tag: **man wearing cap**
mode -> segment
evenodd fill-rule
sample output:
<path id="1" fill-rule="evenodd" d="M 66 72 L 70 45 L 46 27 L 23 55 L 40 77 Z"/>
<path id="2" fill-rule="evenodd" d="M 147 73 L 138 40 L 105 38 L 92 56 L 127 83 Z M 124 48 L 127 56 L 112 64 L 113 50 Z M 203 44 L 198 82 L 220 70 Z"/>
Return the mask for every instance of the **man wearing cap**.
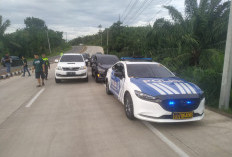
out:
<path id="1" fill-rule="evenodd" d="M 43 60 L 44 59 L 39 58 L 39 54 L 37 53 L 35 53 L 34 56 L 35 60 L 34 58 L 33 64 L 34 68 L 33 66 L 32 72 L 34 72 L 35 69 L 35 77 L 38 81 L 38 85 L 35 87 L 41 87 L 41 80 L 39 79 L 42 79 L 42 86 L 46 85 L 44 83 L 45 74 L 44 76 L 45 70 L 45 64 Z"/>

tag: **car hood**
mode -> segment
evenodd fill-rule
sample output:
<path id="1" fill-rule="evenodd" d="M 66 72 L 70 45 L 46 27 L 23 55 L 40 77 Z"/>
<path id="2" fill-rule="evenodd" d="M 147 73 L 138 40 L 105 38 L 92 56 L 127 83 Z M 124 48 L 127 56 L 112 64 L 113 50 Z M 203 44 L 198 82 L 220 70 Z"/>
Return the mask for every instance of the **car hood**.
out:
<path id="1" fill-rule="evenodd" d="M 148 94 L 152 96 L 157 96 L 164 95 L 162 96 L 169 95 L 196 95 L 203 94 L 203 92 L 199 87 L 192 83 L 186 81 L 182 79 L 178 78 L 174 77 L 176 78 L 132 78 L 130 79 L 131 83 L 135 84 L 141 91 L 142 92 Z"/>
<path id="2" fill-rule="evenodd" d="M 85 66 L 85 62 L 59 62 L 57 66 L 66 67 L 78 67 Z"/>
<path id="3" fill-rule="evenodd" d="M 97 66 L 103 69 L 107 70 L 113 66 L 111 65 L 107 65 L 103 64 L 105 65 L 101 64 Z"/>

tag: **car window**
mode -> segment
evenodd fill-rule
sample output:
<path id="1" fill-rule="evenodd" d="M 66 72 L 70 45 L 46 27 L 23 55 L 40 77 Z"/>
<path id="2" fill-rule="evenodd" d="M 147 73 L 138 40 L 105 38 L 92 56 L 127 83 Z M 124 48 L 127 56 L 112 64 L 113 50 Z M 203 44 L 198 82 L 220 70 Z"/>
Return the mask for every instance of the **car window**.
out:
<path id="1" fill-rule="evenodd" d="M 119 59 L 117 57 L 113 56 L 100 56 L 102 57 L 98 57 L 98 61 L 97 62 L 101 64 L 108 65 L 112 65 L 119 61 Z"/>
<path id="2" fill-rule="evenodd" d="M 61 62 L 83 62 L 83 57 L 80 55 L 63 55 L 60 61 Z"/>
<path id="3" fill-rule="evenodd" d="M 171 77 L 175 77 L 172 73 L 163 66 L 159 64 L 127 64 L 127 69 L 128 75 L 129 77 L 144 78 L 162 78 Z"/>

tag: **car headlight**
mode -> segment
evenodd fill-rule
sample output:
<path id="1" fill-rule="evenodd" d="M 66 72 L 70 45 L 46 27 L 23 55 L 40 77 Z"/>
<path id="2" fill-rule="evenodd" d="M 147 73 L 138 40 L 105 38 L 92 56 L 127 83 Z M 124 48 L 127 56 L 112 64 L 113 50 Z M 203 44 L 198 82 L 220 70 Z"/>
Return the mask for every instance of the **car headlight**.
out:
<path id="1" fill-rule="evenodd" d="M 55 69 L 59 70 L 63 70 L 61 66 L 57 66 L 57 68 Z"/>
<path id="2" fill-rule="evenodd" d="M 144 93 L 136 90 L 135 91 L 136 96 L 140 98 L 141 99 L 148 101 L 157 102 L 155 103 L 160 103 L 163 101 L 158 98 Z"/>
<path id="3" fill-rule="evenodd" d="M 84 70 L 88 68 L 85 66 L 81 66 L 79 70 Z"/>
<path id="4" fill-rule="evenodd" d="M 98 72 L 101 73 L 105 73 L 105 69 L 98 67 Z"/>

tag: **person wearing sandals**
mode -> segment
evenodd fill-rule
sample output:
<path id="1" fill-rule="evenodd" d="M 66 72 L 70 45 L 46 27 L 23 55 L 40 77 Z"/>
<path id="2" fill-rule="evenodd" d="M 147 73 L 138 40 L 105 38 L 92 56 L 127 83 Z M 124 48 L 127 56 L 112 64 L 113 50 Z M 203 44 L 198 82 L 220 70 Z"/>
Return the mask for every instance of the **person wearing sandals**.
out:
<path id="1" fill-rule="evenodd" d="M 34 56 L 35 60 L 34 58 L 33 64 L 34 68 L 33 66 L 32 72 L 34 72 L 35 69 L 35 78 L 37 79 L 38 83 L 39 84 L 35 87 L 41 87 L 41 79 L 42 81 L 42 86 L 46 85 L 44 83 L 45 74 L 44 76 L 45 70 L 45 64 L 42 58 L 39 58 L 39 54 L 37 53 L 35 53 Z"/>

